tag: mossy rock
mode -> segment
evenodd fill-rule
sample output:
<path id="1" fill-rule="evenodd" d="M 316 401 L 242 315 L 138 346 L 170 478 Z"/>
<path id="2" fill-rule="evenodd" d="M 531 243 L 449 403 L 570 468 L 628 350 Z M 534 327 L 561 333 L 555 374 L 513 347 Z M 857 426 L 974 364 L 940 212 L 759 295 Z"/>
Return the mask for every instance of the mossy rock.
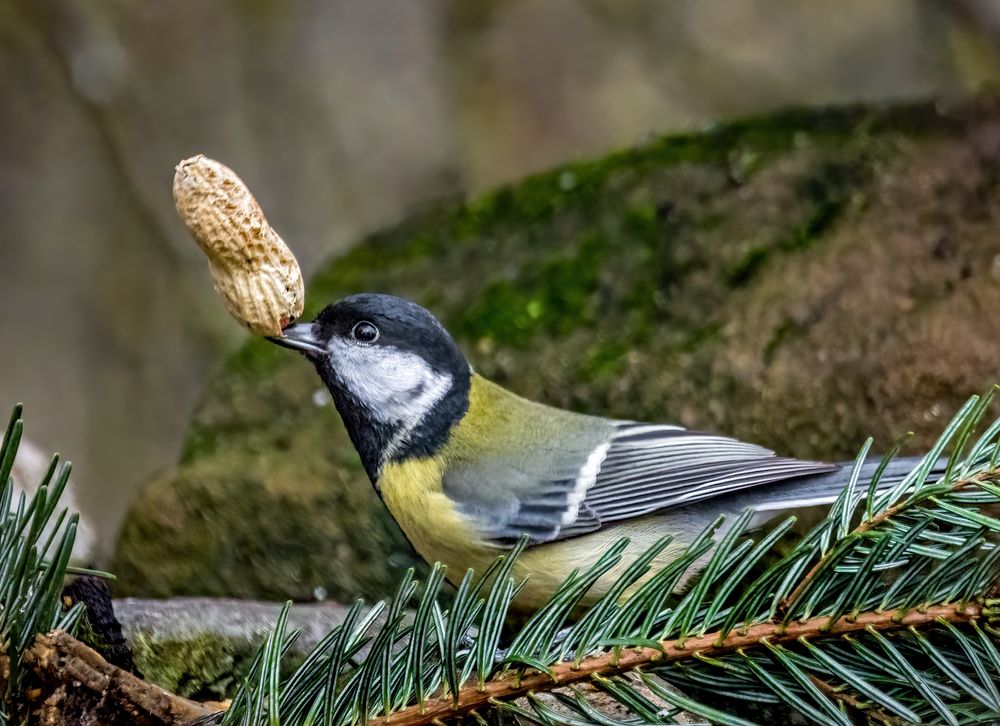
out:
<path id="1" fill-rule="evenodd" d="M 361 291 L 389 292 L 415 299 L 438 314 L 464 347 L 478 372 L 528 397 L 590 413 L 676 423 L 756 441 L 791 456 L 850 458 L 869 434 L 885 449 L 911 429 L 905 449 L 918 452 L 932 441 L 965 397 L 997 383 L 1000 336 L 1000 110 L 984 99 L 970 107 L 944 113 L 932 104 L 791 111 L 659 139 L 649 145 L 562 167 L 464 203 L 446 203 L 360 241 L 347 255 L 331 261 L 308 285 L 307 314 L 344 295 Z M 148 486 L 124 526 L 115 564 L 120 590 L 147 595 L 192 594 L 309 598 L 317 587 L 340 599 L 387 594 L 414 556 L 375 496 L 310 365 L 287 351 L 254 339 L 233 356 L 207 390 L 191 425 L 179 469 Z"/>
<path id="2" fill-rule="evenodd" d="M 232 697 L 238 685 L 248 672 L 261 644 L 273 630 L 282 608 L 282 604 L 245 600 L 190 598 L 178 598 L 166 600 L 125 599 L 116 601 L 114 606 L 138 668 L 144 679 L 181 696 L 202 701 L 217 701 Z M 287 632 L 298 631 L 298 635 L 285 654 L 282 665 L 290 670 L 300 664 L 323 637 L 344 621 L 348 608 L 329 603 L 292 605 L 287 615 Z"/>

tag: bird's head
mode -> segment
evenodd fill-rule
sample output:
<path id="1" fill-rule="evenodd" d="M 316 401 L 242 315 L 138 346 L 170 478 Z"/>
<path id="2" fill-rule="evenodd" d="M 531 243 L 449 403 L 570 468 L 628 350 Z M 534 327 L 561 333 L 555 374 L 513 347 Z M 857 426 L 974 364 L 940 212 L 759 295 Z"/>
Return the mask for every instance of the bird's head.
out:
<path id="1" fill-rule="evenodd" d="M 380 468 L 389 461 L 434 454 L 467 409 L 471 371 L 465 357 L 447 331 L 429 311 L 410 301 L 389 295 L 359 293 L 327 306 L 312 322 L 286 326 L 281 337 L 271 338 L 276 344 L 299 351 L 311 361 L 330 392 L 372 481 L 376 482 Z"/>

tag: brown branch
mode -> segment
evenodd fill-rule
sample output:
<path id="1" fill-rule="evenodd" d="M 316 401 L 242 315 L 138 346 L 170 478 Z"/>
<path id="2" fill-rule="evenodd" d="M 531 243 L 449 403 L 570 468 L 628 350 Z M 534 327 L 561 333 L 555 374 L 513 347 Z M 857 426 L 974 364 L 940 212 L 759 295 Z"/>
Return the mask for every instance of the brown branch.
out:
<path id="1" fill-rule="evenodd" d="M 42 681 L 58 689 L 83 689 L 92 693 L 95 701 L 113 702 L 125 723 L 180 724 L 208 715 L 212 712 L 200 704 L 177 696 L 164 689 L 141 680 L 132 674 L 108 663 L 95 651 L 66 633 L 58 630 L 47 634 L 37 635 L 35 642 L 23 653 L 23 662 Z M 55 707 L 58 697 L 50 706 Z"/>
<path id="2" fill-rule="evenodd" d="M 698 654 L 711 657 L 754 646 L 764 637 L 774 644 L 791 642 L 803 637 L 813 638 L 832 637 L 866 630 L 870 627 L 883 631 L 930 624 L 939 618 L 958 623 L 968 622 L 981 616 L 981 608 L 977 603 L 961 607 L 937 606 L 902 614 L 895 611 L 863 613 L 853 620 L 840 619 L 832 625 L 828 617 L 816 617 L 784 626 L 774 623 L 764 623 L 731 633 L 724 639 L 719 631 L 696 638 L 661 641 L 661 650 L 646 647 L 627 650 L 619 653 L 611 652 L 585 659 L 578 666 L 571 661 L 552 666 L 552 677 L 544 673 L 516 674 L 488 682 L 481 691 L 477 685 L 466 686 L 459 692 L 457 700 L 447 696 L 438 697 L 425 702 L 423 708 L 412 706 L 385 717 L 368 720 L 368 725 L 391 726 L 416 726 L 437 721 L 458 719 L 496 699 L 505 701 L 589 680 L 595 675 L 609 675 L 632 671 L 644 665 L 683 660 Z"/>
<path id="3" fill-rule="evenodd" d="M 862 521 L 847 537 L 854 537 L 877 527 L 892 517 L 924 501 L 921 497 L 915 500 L 905 499 L 887 508 L 870 519 Z M 824 556 L 811 568 L 787 597 L 783 599 L 778 608 L 778 613 L 786 613 L 803 595 L 817 574 L 828 561 L 830 557 L 829 553 Z M 957 481 L 952 484 L 948 493 L 954 492 L 976 484 L 988 481 L 994 481 L 1000 477 L 1000 469 L 982 472 L 970 478 Z"/>

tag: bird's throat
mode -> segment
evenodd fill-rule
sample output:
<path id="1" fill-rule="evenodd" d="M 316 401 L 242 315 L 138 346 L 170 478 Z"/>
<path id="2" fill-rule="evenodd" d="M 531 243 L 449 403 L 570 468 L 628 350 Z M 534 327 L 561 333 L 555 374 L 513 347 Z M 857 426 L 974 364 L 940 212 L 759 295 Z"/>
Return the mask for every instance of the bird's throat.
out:
<path id="1" fill-rule="evenodd" d="M 378 488 L 379 473 L 387 463 L 434 456 L 448 440 L 451 431 L 468 410 L 470 381 L 468 376 L 459 376 L 453 379 L 450 386 L 441 398 L 416 421 L 387 420 L 376 415 L 333 374 L 325 366 L 316 365 L 317 370 L 330 392 L 350 438 L 372 483 Z"/>

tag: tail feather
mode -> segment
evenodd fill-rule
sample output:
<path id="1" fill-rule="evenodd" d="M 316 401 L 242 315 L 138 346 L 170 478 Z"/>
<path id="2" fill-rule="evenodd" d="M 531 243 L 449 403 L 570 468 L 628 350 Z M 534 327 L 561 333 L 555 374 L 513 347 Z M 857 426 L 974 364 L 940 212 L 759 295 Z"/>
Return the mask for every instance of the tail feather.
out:
<path id="1" fill-rule="evenodd" d="M 752 506 L 757 512 L 769 512 L 829 504 L 833 503 L 849 483 L 854 467 L 854 462 L 844 462 L 837 471 L 782 482 L 757 493 Z M 898 457 L 889 462 L 880 479 L 878 491 L 885 491 L 897 485 L 921 463 L 922 457 Z M 877 460 L 865 462 L 862 466 L 858 484 L 858 494 L 864 494 L 881 463 Z M 948 459 L 942 458 L 936 462 L 930 473 L 931 478 L 945 474 Z"/>

